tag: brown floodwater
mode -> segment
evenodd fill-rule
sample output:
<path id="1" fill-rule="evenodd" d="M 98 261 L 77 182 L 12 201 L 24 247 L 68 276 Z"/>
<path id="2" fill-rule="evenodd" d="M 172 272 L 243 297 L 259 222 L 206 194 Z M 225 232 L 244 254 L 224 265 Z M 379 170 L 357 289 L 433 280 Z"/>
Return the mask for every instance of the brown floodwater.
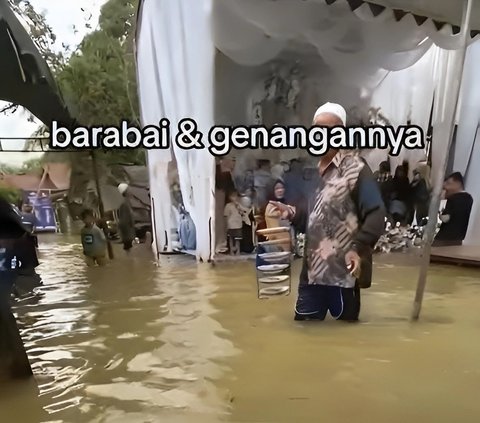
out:
<path id="1" fill-rule="evenodd" d="M 0 422 L 105 423 L 187 422 L 204 423 L 230 422 L 241 423 L 354 422 L 358 423 L 451 422 L 480 422 L 480 271 L 461 267 L 432 266 L 420 322 L 409 322 L 418 270 L 416 257 L 397 254 L 377 258 L 374 287 L 364 292 L 360 325 L 335 322 L 296 322 L 292 320 L 295 295 L 264 300 L 257 300 L 254 262 L 222 263 L 213 268 L 205 264 L 197 266 L 191 257 L 165 255 L 160 267 L 155 266 L 152 256 L 140 245 L 129 258 L 117 248 L 115 261 L 105 268 L 86 269 L 77 240 L 59 235 L 41 239 L 41 265 L 38 270 L 45 282 L 36 294 L 19 302 L 15 309 L 35 375 L 35 382 L 0 385 Z"/>

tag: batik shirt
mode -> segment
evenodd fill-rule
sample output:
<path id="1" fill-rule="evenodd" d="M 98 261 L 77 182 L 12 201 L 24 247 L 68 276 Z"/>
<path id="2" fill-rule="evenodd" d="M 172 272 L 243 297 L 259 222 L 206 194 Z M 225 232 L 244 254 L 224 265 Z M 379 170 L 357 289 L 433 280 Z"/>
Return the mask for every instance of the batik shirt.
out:
<path id="1" fill-rule="evenodd" d="M 314 197 L 313 206 L 308 217 L 306 255 L 308 274 L 308 283 L 351 288 L 355 286 L 355 279 L 350 273 L 345 262 L 345 255 L 352 248 L 352 243 L 359 228 L 357 208 L 352 195 L 360 174 L 366 164 L 356 153 L 340 151 L 334 158 L 322 176 L 324 184 L 316 192 Z"/>

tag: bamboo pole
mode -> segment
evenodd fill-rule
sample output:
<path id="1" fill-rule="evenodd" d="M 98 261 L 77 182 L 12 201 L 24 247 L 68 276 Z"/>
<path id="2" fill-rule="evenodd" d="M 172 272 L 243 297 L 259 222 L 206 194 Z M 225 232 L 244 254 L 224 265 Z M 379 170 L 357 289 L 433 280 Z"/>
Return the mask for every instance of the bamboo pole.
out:
<path id="1" fill-rule="evenodd" d="M 100 188 L 100 183 L 99 179 L 98 168 L 95 153 L 93 149 L 90 154 L 92 159 L 92 165 L 94 176 L 99 205 L 99 212 L 100 210 L 101 219 L 105 221 L 105 214 L 104 205 Z M 108 255 L 111 260 L 114 258 L 113 249 L 110 241 L 108 235 L 107 229 L 104 225 L 103 229 L 107 242 Z"/>
<path id="2" fill-rule="evenodd" d="M 438 220 L 438 213 L 440 205 L 442 188 L 448 163 L 448 158 L 454 132 L 456 114 L 459 103 L 459 98 L 467 45 L 473 1 L 474 0 L 464 0 L 464 4 L 461 31 L 461 44 L 460 48 L 461 52 L 458 64 L 458 73 L 452 77 L 450 83 L 454 87 L 453 91 L 455 100 L 455 105 L 448 116 L 444 120 L 448 122 L 449 133 L 449 137 L 441 155 L 442 161 L 439 171 L 436 174 L 435 184 L 429 211 L 429 219 L 426 231 L 426 240 L 423 253 L 423 259 L 421 264 L 411 318 L 415 321 L 419 320 L 427 279 L 427 275 L 430 262 L 431 248 Z"/>

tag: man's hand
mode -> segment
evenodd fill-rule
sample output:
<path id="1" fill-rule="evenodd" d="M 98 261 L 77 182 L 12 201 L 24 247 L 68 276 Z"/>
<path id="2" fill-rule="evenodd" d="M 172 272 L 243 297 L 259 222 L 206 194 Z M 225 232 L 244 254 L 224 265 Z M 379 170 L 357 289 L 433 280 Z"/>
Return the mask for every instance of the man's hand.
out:
<path id="1" fill-rule="evenodd" d="M 345 258 L 346 265 L 352 275 L 358 278 L 360 270 L 360 264 L 361 260 L 357 252 L 350 250 L 350 251 L 346 253 Z"/>

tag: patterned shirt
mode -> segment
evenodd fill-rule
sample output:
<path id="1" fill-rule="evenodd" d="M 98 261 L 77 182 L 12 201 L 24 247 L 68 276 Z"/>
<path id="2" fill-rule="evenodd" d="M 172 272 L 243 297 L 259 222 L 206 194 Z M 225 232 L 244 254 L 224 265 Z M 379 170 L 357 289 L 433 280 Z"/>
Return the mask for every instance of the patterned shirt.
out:
<path id="1" fill-rule="evenodd" d="M 355 279 L 350 273 L 345 262 L 345 255 L 350 250 L 359 226 L 357 208 L 352 193 L 357 183 L 359 176 L 366 164 L 356 153 L 348 151 L 340 151 L 336 155 L 322 176 L 324 185 L 316 190 L 313 203 L 313 207 L 308 217 L 306 255 L 308 274 L 308 283 L 351 288 L 355 286 Z"/>

